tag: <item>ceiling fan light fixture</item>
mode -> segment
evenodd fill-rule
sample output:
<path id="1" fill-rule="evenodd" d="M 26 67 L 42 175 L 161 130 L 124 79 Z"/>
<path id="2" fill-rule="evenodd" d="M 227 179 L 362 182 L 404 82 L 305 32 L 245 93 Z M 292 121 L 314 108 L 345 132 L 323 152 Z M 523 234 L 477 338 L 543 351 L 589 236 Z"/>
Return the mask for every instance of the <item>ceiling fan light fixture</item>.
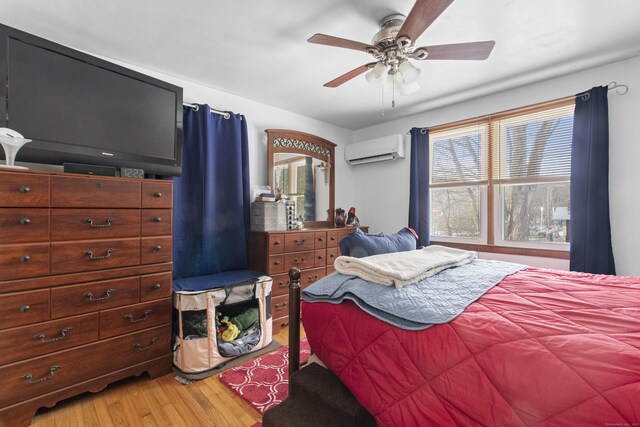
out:
<path id="1" fill-rule="evenodd" d="M 384 84 L 384 78 L 386 74 L 387 69 L 384 63 L 380 60 L 365 76 L 367 82 L 373 86 L 379 87 Z"/>
<path id="2" fill-rule="evenodd" d="M 402 82 L 406 85 L 410 85 L 417 82 L 421 74 L 421 70 L 413 65 L 409 60 L 405 60 L 400 63 L 398 68 L 399 72 L 402 76 Z"/>
<path id="3" fill-rule="evenodd" d="M 400 95 L 404 96 L 412 94 L 418 92 L 421 88 L 418 82 L 416 81 L 410 84 L 404 84 L 400 85 L 399 90 Z"/>

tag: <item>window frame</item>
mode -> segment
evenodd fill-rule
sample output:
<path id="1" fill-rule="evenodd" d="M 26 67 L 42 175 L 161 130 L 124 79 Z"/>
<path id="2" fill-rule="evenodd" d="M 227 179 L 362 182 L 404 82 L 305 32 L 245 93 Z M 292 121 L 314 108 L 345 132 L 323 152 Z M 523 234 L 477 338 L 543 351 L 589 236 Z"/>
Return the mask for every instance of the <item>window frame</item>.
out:
<path id="1" fill-rule="evenodd" d="M 498 137 L 499 144 L 495 142 L 496 127 L 495 122 L 547 110 L 575 105 L 575 97 L 569 97 L 493 114 L 460 121 L 430 128 L 430 135 L 434 133 L 443 133 L 457 129 L 485 124 L 487 128 L 487 151 L 481 162 L 486 158 L 487 176 L 487 181 L 478 183 L 462 183 L 454 185 L 430 184 L 428 188 L 444 188 L 463 187 L 479 185 L 480 189 L 480 238 L 473 238 L 438 236 L 431 234 L 432 214 L 433 204 L 431 190 L 429 197 L 430 202 L 429 219 L 430 226 L 429 233 L 431 242 L 464 249 L 495 253 L 568 259 L 570 243 L 561 242 L 508 241 L 504 239 L 503 232 L 504 198 L 504 186 L 518 184 L 541 184 L 557 182 L 570 182 L 570 176 L 560 176 L 532 178 L 521 178 L 497 180 L 493 175 L 495 171 L 494 165 L 502 160 L 497 155 L 497 145 L 506 143 Z M 433 163 L 432 141 L 429 141 L 430 167 Z M 432 172 L 430 168 L 430 181 Z"/>

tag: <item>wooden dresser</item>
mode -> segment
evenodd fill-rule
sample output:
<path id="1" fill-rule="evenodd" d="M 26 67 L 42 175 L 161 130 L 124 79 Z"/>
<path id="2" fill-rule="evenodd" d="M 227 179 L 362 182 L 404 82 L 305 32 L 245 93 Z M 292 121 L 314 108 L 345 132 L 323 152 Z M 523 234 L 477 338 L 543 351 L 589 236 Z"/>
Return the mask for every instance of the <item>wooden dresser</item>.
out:
<path id="1" fill-rule="evenodd" d="M 249 268 L 264 272 L 273 278 L 272 297 L 272 312 L 274 333 L 278 331 L 281 327 L 288 324 L 289 316 L 288 286 L 289 282 L 288 274 L 289 268 L 296 267 L 301 270 L 301 288 L 303 289 L 328 274 L 334 271 L 333 263 L 336 257 L 340 255 L 340 249 L 338 243 L 341 238 L 354 231 L 350 226 L 340 228 L 323 228 L 285 231 L 249 231 L 248 236 L 248 246 Z M 369 227 L 360 227 L 363 231 L 367 232 Z"/>
<path id="2" fill-rule="evenodd" d="M 154 377 L 170 372 L 172 363 L 171 350 L 172 182 L 34 172 L 14 172 L 0 169 L 0 426 L 28 426 L 36 410 L 82 392 L 100 390 L 113 381 L 147 372 Z"/>

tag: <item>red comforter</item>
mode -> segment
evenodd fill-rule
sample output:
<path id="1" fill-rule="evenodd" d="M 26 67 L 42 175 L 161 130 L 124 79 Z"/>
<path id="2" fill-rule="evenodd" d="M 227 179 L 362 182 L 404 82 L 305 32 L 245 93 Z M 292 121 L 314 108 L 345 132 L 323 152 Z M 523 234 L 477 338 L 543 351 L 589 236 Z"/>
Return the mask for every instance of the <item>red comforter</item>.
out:
<path id="1" fill-rule="evenodd" d="M 382 426 L 472 425 L 501 426 L 539 425 L 637 425 L 640 421 L 640 278 L 591 275 L 530 268 L 509 276 L 470 306 L 456 320 L 420 331 L 406 331 L 375 319 L 349 301 L 338 305 L 303 302 L 303 322 L 312 351 L 335 373 Z"/>

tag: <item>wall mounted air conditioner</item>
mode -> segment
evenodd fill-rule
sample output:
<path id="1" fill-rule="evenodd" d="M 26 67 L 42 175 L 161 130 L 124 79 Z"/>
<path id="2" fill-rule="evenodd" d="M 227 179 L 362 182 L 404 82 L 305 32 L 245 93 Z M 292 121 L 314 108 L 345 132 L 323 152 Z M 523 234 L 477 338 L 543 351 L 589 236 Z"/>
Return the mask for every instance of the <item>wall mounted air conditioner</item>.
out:
<path id="1" fill-rule="evenodd" d="M 349 144 L 345 146 L 345 160 L 351 165 L 356 165 L 381 161 L 392 160 L 405 157 L 404 140 L 404 136 L 400 134 L 396 134 L 362 142 Z"/>

